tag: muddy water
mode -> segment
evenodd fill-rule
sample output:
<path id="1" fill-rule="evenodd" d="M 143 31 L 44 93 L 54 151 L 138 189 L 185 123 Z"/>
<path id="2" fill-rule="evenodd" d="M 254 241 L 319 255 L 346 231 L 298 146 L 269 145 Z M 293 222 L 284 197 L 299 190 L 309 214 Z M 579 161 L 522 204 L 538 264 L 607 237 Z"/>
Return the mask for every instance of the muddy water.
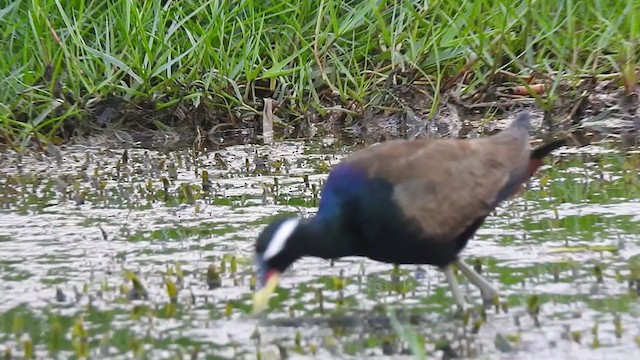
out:
<path id="1" fill-rule="evenodd" d="M 428 357 L 470 357 L 506 359 L 599 359 L 612 356 L 640 357 L 640 186 L 638 153 L 611 150 L 608 145 L 560 150 L 553 166 L 545 166 L 524 195 L 503 205 L 485 224 L 463 254 L 501 289 L 502 305 L 483 308 L 478 291 L 459 278 L 473 311 L 457 316 L 442 274 L 429 266 L 392 266 L 354 257 L 331 262 L 312 258 L 299 261 L 286 275 L 266 317 L 258 320 L 249 314 L 252 282 L 252 245 L 259 230 L 277 214 L 313 215 L 319 191 L 330 167 L 352 149 L 327 141 L 320 143 L 287 142 L 268 147 L 242 146 L 215 152 L 126 150 L 72 147 L 44 155 L 0 153 L 0 352 L 17 357 L 32 354 L 37 358 L 89 356 L 93 357 L 200 358 L 413 358 L 412 352 L 425 351 Z M 137 288 L 129 275 L 136 274 Z"/>

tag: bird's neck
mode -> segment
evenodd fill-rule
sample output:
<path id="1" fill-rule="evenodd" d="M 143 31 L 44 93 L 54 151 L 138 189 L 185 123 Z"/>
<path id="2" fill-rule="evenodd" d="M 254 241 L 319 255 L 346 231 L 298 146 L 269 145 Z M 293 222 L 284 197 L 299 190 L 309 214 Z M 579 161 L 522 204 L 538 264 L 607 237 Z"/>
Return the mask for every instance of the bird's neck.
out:
<path id="1" fill-rule="evenodd" d="M 303 250 L 301 255 L 317 257 L 328 259 L 336 258 L 358 254 L 356 243 L 349 234 L 339 227 L 338 222 L 319 216 L 312 217 L 314 218 L 304 220 L 300 223 L 296 240 L 297 244 L 296 248 Z"/>

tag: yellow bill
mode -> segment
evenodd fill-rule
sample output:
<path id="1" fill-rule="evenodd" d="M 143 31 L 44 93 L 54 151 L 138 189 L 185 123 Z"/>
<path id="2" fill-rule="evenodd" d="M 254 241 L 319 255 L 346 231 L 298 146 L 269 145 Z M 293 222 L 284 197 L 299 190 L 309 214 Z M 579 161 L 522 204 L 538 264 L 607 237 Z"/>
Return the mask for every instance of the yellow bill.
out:
<path id="1" fill-rule="evenodd" d="M 264 286 L 260 289 L 255 292 L 253 296 L 253 313 L 256 314 L 263 312 L 267 308 L 271 294 L 274 292 L 279 282 L 280 275 L 276 272 L 272 272 L 269 276 Z"/>

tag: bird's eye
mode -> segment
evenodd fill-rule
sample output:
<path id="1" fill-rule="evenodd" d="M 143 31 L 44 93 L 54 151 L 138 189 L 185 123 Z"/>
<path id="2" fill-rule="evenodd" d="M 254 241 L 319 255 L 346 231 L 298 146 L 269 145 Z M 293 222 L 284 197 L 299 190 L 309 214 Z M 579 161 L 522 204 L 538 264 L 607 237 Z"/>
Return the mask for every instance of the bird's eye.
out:
<path id="1" fill-rule="evenodd" d="M 288 219 L 281 223 L 274 233 L 266 249 L 263 254 L 263 259 L 267 260 L 272 258 L 281 252 L 285 247 L 287 241 L 290 237 L 299 223 L 299 219 L 291 218 L 293 219 Z"/>

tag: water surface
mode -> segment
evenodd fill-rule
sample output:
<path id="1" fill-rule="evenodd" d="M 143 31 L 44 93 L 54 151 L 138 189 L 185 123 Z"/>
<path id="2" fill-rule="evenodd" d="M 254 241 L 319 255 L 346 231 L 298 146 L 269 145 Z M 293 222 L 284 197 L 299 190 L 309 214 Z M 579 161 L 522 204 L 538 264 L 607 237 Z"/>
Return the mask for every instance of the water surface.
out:
<path id="1" fill-rule="evenodd" d="M 262 227 L 278 214 L 311 216 L 315 211 L 321 186 L 331 166 L 353 149 L 328 140 L 321 143 L 286 142 L 271 146 L 238 146 L 215 152 L 129 150 L 77 146 L 50 150 L 49 155 L 0 153 L 0 351 L 18 356 L 33 354 L 39 358 L 80 356 L 126 358 L 294 358 L 412 358 L 415 348 L 424 348 L 428 357 L 474 357 L 492 359 L 598 359 L 615 356 L 629 358 L 640 356 L 640 245 L 640 154 L 620 151 L 606 144 L 563 150 L 543 169 L 523 195 L 502 205 L 486 222 L 462 255 L 500 288 L 502 305 L 483 308 L 478 291 L 459 278 L 472 311 L 457 316 L 442 274 L 430 266 L 392 266 L 352 256 L 333 262 L 311 258 L 298 261 L 286 275 L 265 319 L 250 316 L 253 242 Z M 133 286 L 132 273 L 141 286 Z"/>

